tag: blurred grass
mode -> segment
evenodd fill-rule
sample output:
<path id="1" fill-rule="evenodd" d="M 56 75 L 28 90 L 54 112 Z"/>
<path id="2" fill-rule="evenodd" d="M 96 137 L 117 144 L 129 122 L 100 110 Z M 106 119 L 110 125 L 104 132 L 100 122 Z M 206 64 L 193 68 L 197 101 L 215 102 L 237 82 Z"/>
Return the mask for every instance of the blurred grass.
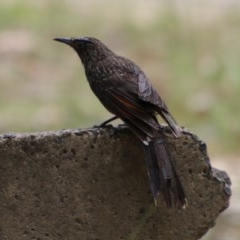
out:
<path id="1" fill-rule="evenodd" d="M 240 19 L 240 9 L 237 1 L 175 1 L 163 1 L 159 3 L 153 0 L 147 2 L 134 0 L 130 2 L 125 0 L 116 2 L 91 0 L 87 1 L 63 1 L 58 0 L 35 2 L 29 0 L 15 1 L 1 0 L 0 8 L 0 132 L 25 132 L 88 127 L 98 123 L 111 116 L 101 105 L 90 90 L 85 78 L 83 69 L 77 56 L 71 49 L 52 41 L 53 37 L 68 36 L 94 36 L 100 38 L 116 52 L 133 60 L 142 67 L 167 103 L 173 114 L 180 124 L 185 126 L 207 142 L 210 154 L 219 155 L 238 155 L 240 151 L 239 145 L 240 139 Z"/>

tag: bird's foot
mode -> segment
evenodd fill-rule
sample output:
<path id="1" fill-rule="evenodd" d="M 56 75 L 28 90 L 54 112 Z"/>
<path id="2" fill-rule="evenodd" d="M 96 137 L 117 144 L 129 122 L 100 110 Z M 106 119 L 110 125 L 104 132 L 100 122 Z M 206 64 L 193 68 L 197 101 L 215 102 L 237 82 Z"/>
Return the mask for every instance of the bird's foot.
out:
<path id="1" fill-rule="evenodd" d="M 102 128 L 107 126 L 108 124 L 109 123 L 117 119 L 119 117 L 115 116 L 111 118 L 98 125 L 94 125 L 93 128 Z"/>

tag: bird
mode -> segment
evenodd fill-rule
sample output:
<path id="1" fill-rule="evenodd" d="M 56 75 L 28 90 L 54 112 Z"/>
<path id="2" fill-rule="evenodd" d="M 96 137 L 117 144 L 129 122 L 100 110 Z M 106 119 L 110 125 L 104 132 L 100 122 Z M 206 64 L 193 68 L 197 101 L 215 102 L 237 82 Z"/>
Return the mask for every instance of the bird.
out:
<path id="1" fill-rule="evenodd" d="M 185 193 L 181 182 L 174 165 L 173 161 L 168 153 L 166 143 L 161 132 L 161 126 L 156 118 L 158 113 L 169 126 L 173 135 L 178 139 L 181 135 L 181 129 L 171 114 L 166 104 L 154 88 L 145 74 L 137 64 L 127 58 L 120 56 L 115 53 L 102 42 L 96 38 L 92 37 L 83 37 L 69 38 L 62 37 L 58 38 L 54 38 L 54 40 L 68 45 L 73 48 L 78 55 L 84 68 L 86 77 L 93 92 L 107 110 L 115 116 L 99 125 L 102 126 L 118 118 L 122 120 L 132 131 L 143 144 L 146 154 L 146 162 L 150 184 L 150 188 L 156 205 L 157 203 L 157 196 L 162 192 L 167 209 L 175 206 L 185 208 L 187 202 Z"/>

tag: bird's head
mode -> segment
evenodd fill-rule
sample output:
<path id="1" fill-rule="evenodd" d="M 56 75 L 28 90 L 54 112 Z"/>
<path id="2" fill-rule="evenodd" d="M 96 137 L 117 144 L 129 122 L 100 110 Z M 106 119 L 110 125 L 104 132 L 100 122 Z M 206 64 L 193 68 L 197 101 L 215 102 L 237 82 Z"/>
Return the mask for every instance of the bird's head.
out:
<path id="1" fill-rule="evenodd" d="M 109 48 L 100 41 L 98 39 L 91 37 L 82 37 L 78 38 L 56 38 L 53 40 L 64 43 L 70 46 L 76 51 L 80 58 L 82 62 L 85 66 L 90 63 L 95 62 L 101 61 L 110 56 L 114 54 Z"/>

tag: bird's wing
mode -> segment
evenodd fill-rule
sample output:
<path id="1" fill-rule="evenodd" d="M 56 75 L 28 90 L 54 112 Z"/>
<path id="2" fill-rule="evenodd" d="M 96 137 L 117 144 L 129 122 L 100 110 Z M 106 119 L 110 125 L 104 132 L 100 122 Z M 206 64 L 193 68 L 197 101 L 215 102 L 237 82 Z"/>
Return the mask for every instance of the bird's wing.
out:
<path id="1" fill-rule="evenodd" d="M 101 82 L 101 85 L 91 86 L 93 91 L 105 107 L 111 112 L 119 117 L 130 126 L 139 137 L 142 141 L 146 141 L 147 136 L 151 138 L 155 136 L 159 127 L 158 123 L 154 115 L 154 110 L 150 108 L 146 108 L 139 99 L 137 92 L 138 92 L 137 85 L 130 81 L 124 79 L 123 76 L 114 75 Z"/>
<path id="2" fill-rule="evenodd" d="M 163 119 L 167 122 L 176 137 L 180 137 L 181 135 L 180 129 L 172 115 L 170 113 L 167 106 L 163 100 L 161 98 L 156 91 L 152 86 L 146 76 L 141 70 L 138 75 L 138 93 L 139 99 L 152 105 L 155 111 L 159 113 Z"/>
<path id="3" fill-rule="evenodd" d="M 101 81 L 101 86 L 92 87 L 93 90 L 104 105 L 109 111 L 117 115 L 121 114 L 124 116 L 119 116 L 126 121 L 137 122 L 141 125 L 141 129 L 144 129 L 145 124 L 148 129 L 150 129 L 150 127 L 155 129 L 155 130 L 160 128 L 154 115 L 157 111 L 168 124 L 172 130 L 175 136 L 180 136 L 180 132 L 178 127 L 174 119 L 171 115 L 165 103 L 154 89 L 145 75 L 135 64 L 131 71 L 125 71 L 130 68 L 123 69 L 124 71 L 120 71 L 113 74 L 103 81 Z M 102 91 L 101 93 L 97 93 L 97 91 Z M 149 134 L 150 130 L 145 132 Z"/>
<path id="4" fill-rule="evenodd" d="M 154 105 L 159 108 L 163 111 L 168 111 L 168 109 L 165 103 L 154 89 L 146 76 L 141 70 L 138 75 L 138 93 L 139 99 L 141 99 L 143 101 L 148 102 Z"/>

